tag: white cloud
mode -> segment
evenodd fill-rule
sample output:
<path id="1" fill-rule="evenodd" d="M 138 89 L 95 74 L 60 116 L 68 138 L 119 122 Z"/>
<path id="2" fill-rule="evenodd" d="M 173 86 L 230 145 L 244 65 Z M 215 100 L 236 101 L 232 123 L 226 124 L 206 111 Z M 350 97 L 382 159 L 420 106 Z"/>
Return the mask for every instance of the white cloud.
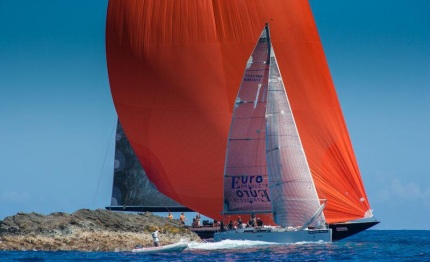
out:
<path id="1" fill-rule="evenodd" d="M 422 191 L 419 185 L 415 183 L 411 182 L 405 183 L 404 184 L 397 178 L 393 178 L 390 184 L 391 193 L 392 191 L 395 196 L 396 196 L 407 199 L 415 199 L 424 198 L 425 196 L 425 191 Z M 429 190 L 428 188 L 427 191 Z"/>
<path id="2" fill-rule="evenodd" d="M 396 177 L 390 178 L 384 177 L 380 182 L 382 186 L 377 193 L 378 200 L 382 202 L 391 201 L 397 201 L 401 200 L 410 201 L 415 201 L 419 202 L 424 201 L 424 205 L 430 207 L 430 186 L 427 185 L 409 181 L 410 182 L 405 182 L 400 179 Z"/>

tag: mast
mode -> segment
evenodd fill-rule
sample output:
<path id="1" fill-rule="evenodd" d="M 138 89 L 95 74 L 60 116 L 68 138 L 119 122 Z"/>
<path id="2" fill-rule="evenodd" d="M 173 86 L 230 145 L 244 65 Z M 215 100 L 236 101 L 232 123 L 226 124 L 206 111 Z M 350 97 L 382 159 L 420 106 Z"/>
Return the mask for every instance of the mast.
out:
<path id="1" fill-rule="evenodd" d="M 267 23 L 266 22 L 265 27 L 267 42 L 267 62 L 265 63 L 270 64 L 271 50 L 271 43 L 269 27 L 269 23 Z"/>

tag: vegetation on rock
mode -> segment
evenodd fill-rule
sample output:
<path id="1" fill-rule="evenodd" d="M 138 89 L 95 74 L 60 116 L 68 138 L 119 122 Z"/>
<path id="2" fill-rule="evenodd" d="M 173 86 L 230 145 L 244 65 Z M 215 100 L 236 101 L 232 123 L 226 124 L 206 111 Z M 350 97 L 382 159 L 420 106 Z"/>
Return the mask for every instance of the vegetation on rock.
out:
<path id="1" fill-rule="evenodd" d="M 161 245 L 177 242 L 182 238 L 194 241 L 201 241 L 195 233 L 188 230 L 181 225 L 179 221 L 156 216 L 149 212 L 141 213 L 125 213 L 99 209 L 95 210 L 81 209 L 71 214 L 57 212 L 46 216 L 38 213 L 19 213 L 13 216 L 6 217 L 0 224 L 0 250 L 70 250 L 93 251 L 124 251 L 133 249 L 137 245 L 145 246 L 152 245 L 151 233 L 158 228 Z"/>

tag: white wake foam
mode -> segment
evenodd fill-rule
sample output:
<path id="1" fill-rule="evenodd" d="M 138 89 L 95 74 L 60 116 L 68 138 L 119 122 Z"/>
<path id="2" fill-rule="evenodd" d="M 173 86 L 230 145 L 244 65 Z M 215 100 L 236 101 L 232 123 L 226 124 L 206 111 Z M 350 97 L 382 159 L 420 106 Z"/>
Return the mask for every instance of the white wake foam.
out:
<path id="1" fill-rule="evenodd" d="M 222 240 L 224 241 L 216 242 L 205 242 L 201 243 L 197 242 L 192 242 L 188 243 L 188 249 L 191 250 L 208 250 L 231 249 L 240 249 L 253 248 L 267 246 L 278 245 L 280 244 L 261 241 L 239 240 Z"/>

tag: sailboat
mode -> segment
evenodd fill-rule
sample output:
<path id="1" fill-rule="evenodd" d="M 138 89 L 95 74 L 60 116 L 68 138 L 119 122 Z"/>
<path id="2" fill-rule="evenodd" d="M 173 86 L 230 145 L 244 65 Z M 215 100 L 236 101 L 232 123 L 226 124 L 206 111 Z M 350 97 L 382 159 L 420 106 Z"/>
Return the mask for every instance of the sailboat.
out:
<path id="1" fill-rule="evenodd" d="M 317 197 L 311 213 L 316 212 L 315 207 L 321 207 L 322 211 L 307 228 L 320 221 L 328 223 L 333 233 L 332 240 L 337 240 L 361 231 L 378 223 L 373 216 L 354 153 L 309 4 L 305 1 L 262 0 L 246 1 L 233 0 L 133 1 L 110 0 L 107 13 L 106 34 L 106 48 L 109 79 L 113 100 L 124 132 L 145 174 L 156 190 L 183 206 L 219 221 L 225 219 L 225 172 L 231 135 L 237 103 L 245 100 L 237 100 L 244 79 L 243 72 L 266 23 L 270 23 L 270 46 L 276 53 L 275 60 L 283 83 L 308 168 Z M 283 223 L 278 211 L 273 217 L 271 208 L 267 208 L 266 224 Z M 265 145 L 261 144 L 253 151 L 264 152 L 266 145 L 273 140 L 267 139 Z M 272 116 L 266 112 L 261 119 L 269 122 Z M 268 162 L 266 168 L 269 175 L 273 167 L 272 162 Z M 260 74 L 249 74 L 248 79 L 260 78 Z M 261 136 L 268 131 L 261 129 Z M 126 210 L 127 201 L 121 207 Z"/>

